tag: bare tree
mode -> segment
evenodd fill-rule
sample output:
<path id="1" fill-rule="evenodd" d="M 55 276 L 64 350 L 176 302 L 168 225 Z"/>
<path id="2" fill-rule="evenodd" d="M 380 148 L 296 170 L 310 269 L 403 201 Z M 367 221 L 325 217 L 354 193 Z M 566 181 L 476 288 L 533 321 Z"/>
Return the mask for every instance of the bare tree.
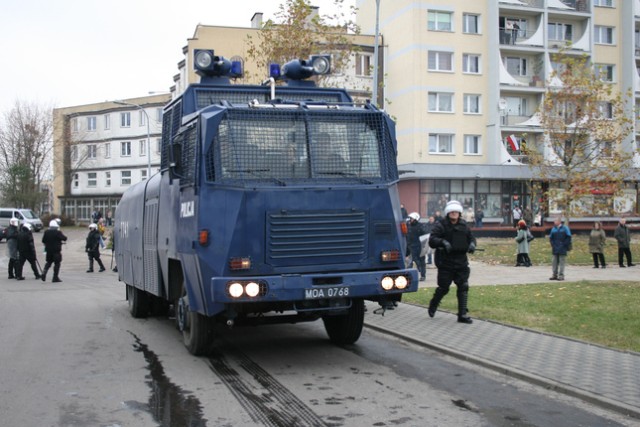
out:
<path id="1" fill-rule="evenodd" d="M 21 207 L 35 209 L 42 202 L 45 195 L 41 191 L 41 183 L 50 173 L 50 156 L 52 148 L 52 134 L 53 130 L 52 107 L 24 102 L 17 100 L 12 109 L 3 114 L 0 126 L 0 189 L 5 203 L 15 207 Z"/>
<path id="2" fill-rule="evenodd" d="M 611 81 L 609 71 L 590 64 L 588 56 L 574 56 L 562 51 L 553 58 L 557 65 L 539 112 L 545 135 L 544 145 L 525 148 L 529 163 L 540 179 L 549 183 L 546 197 L 566 216 L 614 215 L 612 198 L 621 195 L 624 181 L 627 177 L 632 166 L 633 150 L 628 143 L 633 143 L 629 137 L 633 129 L 630 96 L 622 93 Z"/>

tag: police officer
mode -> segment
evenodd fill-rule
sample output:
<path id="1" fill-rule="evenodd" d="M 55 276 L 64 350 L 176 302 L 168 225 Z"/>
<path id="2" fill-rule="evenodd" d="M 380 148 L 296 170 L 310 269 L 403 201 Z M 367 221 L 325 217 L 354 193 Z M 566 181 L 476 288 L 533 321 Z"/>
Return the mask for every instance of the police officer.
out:
<path id="1" fill-rule="evenodd" d="M 420 216 L 417 212 L 413 212 L 408 215 L 409 220 L 407 236 L 407 243 L 412 259 L 412 263 L 415 263 L 420 273 L 420 281 L 426 281 L 426 271 L 425 256 L 421 256 L 422 245 L 420 240 L 420 236 L 428 234 L 428 233 L 423 224 L 419 223 Z"/>
<path id="2" fill-rule="evenodd" d="M 472 319 L 467 315 L 467 306 L 470 270 L 467 255 L 474 252 L 476 248 L 476 241 L 472 234 L 468 225 L 461 217 L 463 210 L 461 203 L 455 200 L 448 202 L 444 210 L 444 218 L 436 223 L 431 232 L 429 240 L 429 245 L 436 250 L 435 257 L 435 264 L 438 269 L 437 280 L 437 287 L 429 305 L 428 312 L 430 317 L 434 317 L 438 306 L 443 297 L 448 293 L 452 281 L 457 287 L 458 311 L 458 322 L 468 324 L 472 323 Z"/>
<path id="3" fill-rule="evenodd" d="M 58 221 L 54 220 L 50 221 L 48 230 L 43 234 L 42 242 L 45 246 L 46 256 L 46 262 L 41 277 L 41 281 L 46 281 L 46 275 L 52 264 L 54 265 L 52 282 L 54 283 L 63 281 L 59 278 L 59 274 L 62 258 L 61 252 L 62 248 L 62 243 L 68 239 L 60 230 Z"/>
<path id="4" fill-rule="evenodd" d="M 19 262 L 19 275 L 18 280 L 24 280 L 23 271 L 24 264 L 28 261 L 35 276 L 35 280 L 40 279 L 40 275 L 37 263 L 37 258 L 32 231 L 32 225 L 26 222 L 21 228 L 18 238 L 18 248 L 20 261 Z"/>
<path id="5" fill-rule="evenodd" d="M 86 239 L 85 251 L 87 252 L 89 261 L 89 268 L 86 273 L 94 272 L 93 267 L 94 259 L 100 267 L 99 272 L 105 271 L 105 268 L 100 258 L 100 249 L 101 235 L 98 229 L 98 225 L 92 222 L 89 226 L 90 231 Z"/>
<path id="6" fill-rule="evenodd" d="M 18 269 L 19 269 L 19 259 L 18 244 L 17 240 L 19 232 L 18 226 L 20 221 L 16 218 L 11 218 L 9 227 L 5 231 L 5 235 L 7 242 L 7 254 L 9 259 L 8 268 L 8 278 L 13 279 L 20 276 Z"/>

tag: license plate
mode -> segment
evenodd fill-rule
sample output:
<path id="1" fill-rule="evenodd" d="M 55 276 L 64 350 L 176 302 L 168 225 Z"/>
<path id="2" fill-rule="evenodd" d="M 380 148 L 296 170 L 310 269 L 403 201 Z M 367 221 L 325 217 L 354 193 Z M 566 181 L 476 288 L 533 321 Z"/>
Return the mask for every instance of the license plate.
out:
<path id="1" fill-rule="evenodd" d="M 349 297 L 349 287 L 343 286 L 339 286 L 337 287 L 327 287 L 317 288 L 305 289 L 305 299 L 317 299 L 334 298 Z"/>

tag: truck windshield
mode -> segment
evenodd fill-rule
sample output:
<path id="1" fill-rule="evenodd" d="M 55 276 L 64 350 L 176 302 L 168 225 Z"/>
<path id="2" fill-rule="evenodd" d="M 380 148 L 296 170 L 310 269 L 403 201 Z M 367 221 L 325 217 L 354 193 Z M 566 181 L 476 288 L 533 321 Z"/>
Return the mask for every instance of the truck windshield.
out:
<path id="1" fill-rule="evenodd" d="M 353 180 L 368 182 L 393 179 L 392 172 L 395 168 L 395 156 L 382 113 L 362 110 L 356 111 L 306 111 L 254 109 L 229 110 L 219 126 L 214 145 L 218 153 L 220 173 L 215 176 L 222 180 L 275 180 L 282 182 L 289 180 Z"/>

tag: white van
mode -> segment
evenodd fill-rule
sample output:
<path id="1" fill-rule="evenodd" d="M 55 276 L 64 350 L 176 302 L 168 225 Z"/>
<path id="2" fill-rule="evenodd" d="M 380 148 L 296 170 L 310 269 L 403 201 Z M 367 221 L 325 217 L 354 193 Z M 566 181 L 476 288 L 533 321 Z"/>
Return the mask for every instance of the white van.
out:
<path id="1" fill-rule="evenodd" d="M 40 219 L 33 211 L 29 209 L 7 208 L 0 208 L 0 227 L 8 227 L 10 224 L 10 218 L 17 218 L 20 222 L 20 224 L 26 223 L 30 223 L 32 226 L 34 231 L 39 231 L 44 227 Z"/>

